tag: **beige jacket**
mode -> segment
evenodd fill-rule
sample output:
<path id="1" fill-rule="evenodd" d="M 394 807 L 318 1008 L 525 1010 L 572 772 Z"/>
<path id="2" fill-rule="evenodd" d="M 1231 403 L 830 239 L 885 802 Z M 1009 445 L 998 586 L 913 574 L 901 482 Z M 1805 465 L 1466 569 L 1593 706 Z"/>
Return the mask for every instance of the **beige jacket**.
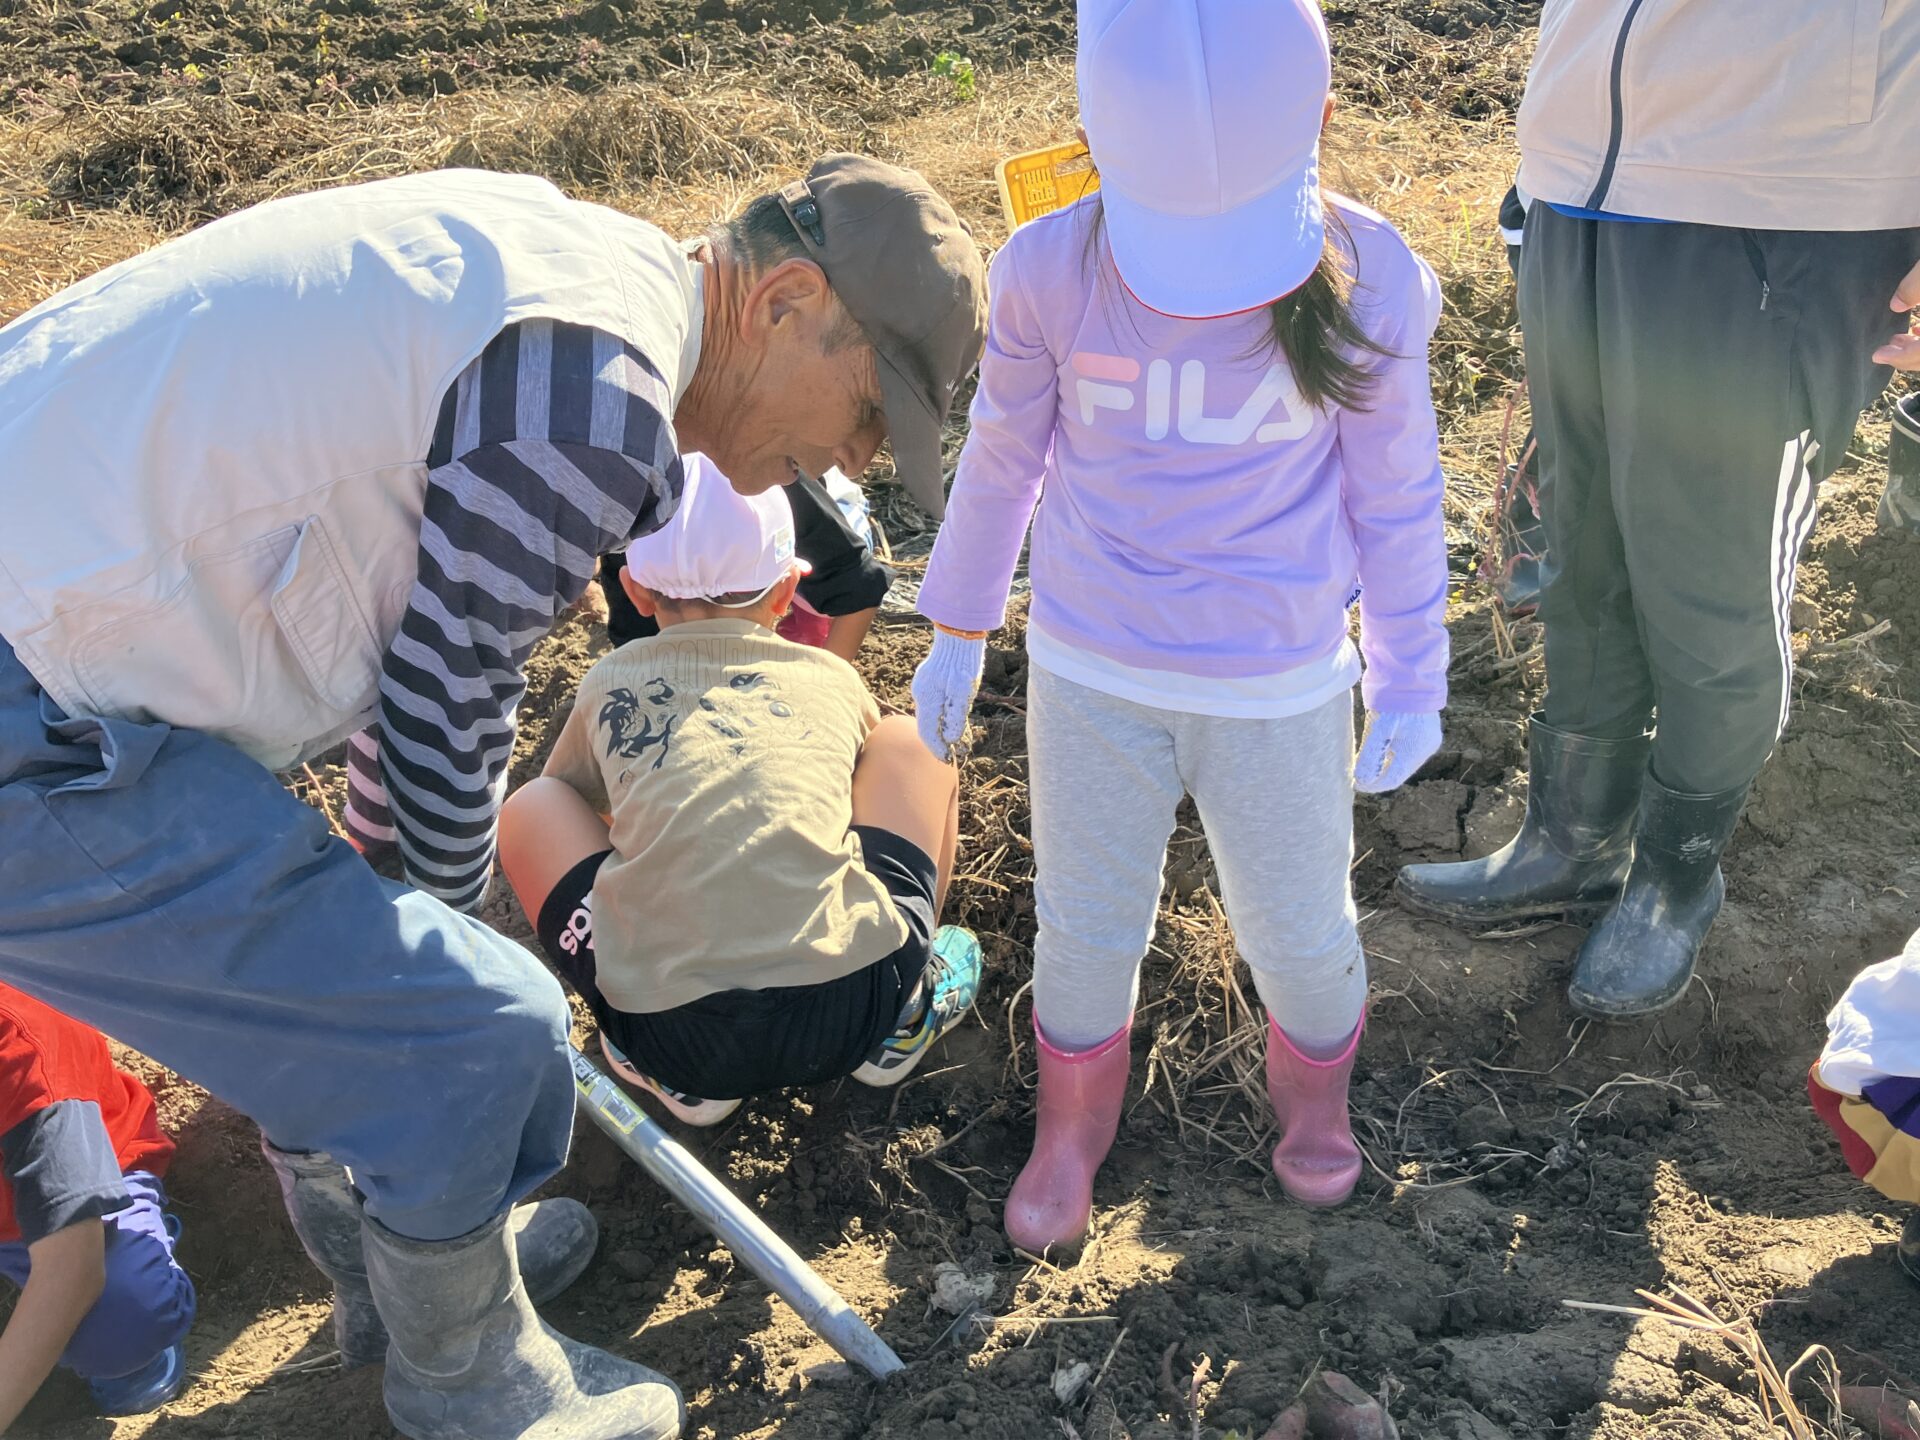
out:
<path id="1" fill-rule="evenodd" d="M 1522 190 L 1552 203 L 1672 220 L 1748 228 L 1873 230 L 1920 226 L 1920 0 L 1546 0 L 1538 46 L 1519 118 Z"/>
<path id="2" fill-rule="evenodd" d="M 571 198 L 537 177 L 445 170 L 276 200 L 230 216 L 79 282 L 0 330 L 0 636 L 65 712 L 162 721 L 222 738 L 274 770 L 308 759 L 364 726 L 376 711 L 381 667 L 416 581 L 429 445 L 446 387 L 503 327 L 545 317 L 615 333 L 661 365 L 670 400 L 678 398 L 698 362 L 701 316 L 697 271 L 673 238 L 642 222 Z"/>

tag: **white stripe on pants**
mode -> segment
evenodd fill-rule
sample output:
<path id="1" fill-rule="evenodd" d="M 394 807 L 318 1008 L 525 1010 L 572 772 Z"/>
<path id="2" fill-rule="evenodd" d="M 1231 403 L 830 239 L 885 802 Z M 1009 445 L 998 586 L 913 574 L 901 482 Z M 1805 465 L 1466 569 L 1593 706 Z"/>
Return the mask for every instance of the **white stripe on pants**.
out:
<path id="1" fill-rule="evenodd" d="M 1036 877 L 1035 1011 L 1050 1042 L 1070 1051 L 1097 1045 L 1125 1025 L 1134 1005 L 1139 966 L 1152 935 L 1168 841 L 1181 795 L 1192 793 L 1212 849 L 1228 915 L 1261 997 L 1276 1022 L 1303 1048 L 1329 1053 L 1351 1034 L 1365 1005 L 1366 973 L 1349 881 L 1352 852 L 1352 697 L 1348 690 L 1307 713 L 1278 719 L 1232 719 L 1161 710 L 1103 694 L 1034 666 L 1028 685 L 1028 734 Z"/>
<path id="2" fill-rule="evenodd" d="M 1769 551 L 1775 631 L 1782 667 L 1782 689 L 1775 740 L 1785 730 L 1791 706 L 1793 673 L 1791 612 L 1798 558 L 1817 518 L 1817 488 L 1808 468 L 1818 445 L 1810 442 L 1810 432 L 1804 430 L 1783 447 Z"/>

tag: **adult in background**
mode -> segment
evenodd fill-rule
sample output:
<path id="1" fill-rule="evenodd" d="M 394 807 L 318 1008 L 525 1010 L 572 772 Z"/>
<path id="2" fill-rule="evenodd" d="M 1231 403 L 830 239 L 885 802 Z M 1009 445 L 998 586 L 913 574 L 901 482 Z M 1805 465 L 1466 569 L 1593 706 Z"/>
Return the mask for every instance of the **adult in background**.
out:
<path id="1" fill-rule="evenodd" d="M 609 552 L 662 525 L 679 503 L 682 445 L 706 451 L 747 494 L 836 466 L 858 475 L 889 435 L 902 472 L 938 492 L 940 421 L 982 344 L 984 284 L 976 249 L 952 211 L 913 173 L 839 155 L 693 245 L 527 177 L 449 171 L 275 201 L 210 225 L 67 289 L 0 333 L 0 977 L 154 1056 L 259 1121 L 303 1245 L 336 1285 L 336 1329 L 348 1364 L 386 1356 L 385 1397 L 395 1427 L 416 1440 L 672 1437 L 683 1422 L 679 1392 L 651 1371 L 557 1336 L 531 1306 L 579 1273 L 595 1241 L 590 1216 L 569 1201 L 514 1208 L 564 1162 L 573 1108 L 563 993 L 537 960 L 469 915 L 487 890 L 526 657 Z M 273 778 L 372 722 L 353 802 L 361 839 L 396 842 L 412 887 L 386 884 Z"/>
<path id="2" fill-rule="evenodd" d="M 1860 412 L 1887 380 L 1875 354 L 1901 325 L 1888 303 L 1920 248 L 1920 0 L 1836 6 L 1816 0 L 1549 0 L 1519 122 L 1520 188 L 1531 196 L 1520 268 L 1520 306 L 1540 459 L 1548 554 L 1542 577 L 1548 695 L 1530 730 L 1528 812 L 1516 839 L 1485 860 L 1403 869 L 1397 891 L 1408 908 L 1472 926 L 1549 915 L 1595 915 L 1570 984 L 1574 1007 L 1596 1017 L 1642 1016 L 1676 1002 L 1725 893 L 1719 862 L 1750 788 L 1787 718 L 1791 683 L 1790 608 L 1797 555 L 1814 524 L 1817 484 L 1842 460 Z"/>

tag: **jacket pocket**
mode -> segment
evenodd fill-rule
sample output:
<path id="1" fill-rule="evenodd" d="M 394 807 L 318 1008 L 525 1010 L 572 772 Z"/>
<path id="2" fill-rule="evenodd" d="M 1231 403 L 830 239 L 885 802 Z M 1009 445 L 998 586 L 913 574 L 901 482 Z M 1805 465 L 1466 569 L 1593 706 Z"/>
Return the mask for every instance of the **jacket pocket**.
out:
<path id="1" fill-rule="evenodd" d="M 159 601 L 139 606 L 111 596 L 98 603 L 98 618 L 72 653 L 75 675 L 94 713 L 158 720 L 225 739 L 272 769 L 292 763 L 309 740 L 335 730 L 376 694 L 382 653 L 321 520 L 311 516 L 223 550 L 193 556 L 182 579 Z"/>
<path id="2" fill-rule="evenodd" d="M 1847 98 L 1847 121 L 1850 126 L 1872 122 L 1878 97 L 1879 63 L 1887 0 L 1853 0 L 1852 40 Z"/>
<path id="3" fill-rule="evenodd" d="M 337 711 L 357 710 L 378 685 L 382 652 L 370 621 L 362 611 L 324 523 L 316 516 L 307 519 L 277 578 L 270 603 L 271 612 L 315 695 Z"/>

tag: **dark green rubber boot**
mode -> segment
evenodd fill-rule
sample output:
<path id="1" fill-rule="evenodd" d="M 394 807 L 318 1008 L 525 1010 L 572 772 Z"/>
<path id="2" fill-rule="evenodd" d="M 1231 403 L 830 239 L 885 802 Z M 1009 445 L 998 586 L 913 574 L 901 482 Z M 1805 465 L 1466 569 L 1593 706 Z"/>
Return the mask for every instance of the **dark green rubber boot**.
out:
<path id="1" fill-rule="evenodd" d="M 1480 926 L 1555 916 L 1578 918 L 1602 912 L 1616 898 L 1631 863 L 1633 827 L 1651 744 L 1650 736 L 1600 740 L 1557 730 L 1534 717 L 1529 733 L 1529 788 L 1525 818 L 1515 838 L 1494 854 L 1474 861 L 1406 866 L 1395 881 L 1396 898 L 1410 911 L 1465 926 Z"/>
<path id="2" fill-rule="evenodd" d="M 1635 838 L 1633 863 L 1617 901 L 1592 928 L 1579 954 L 1569 994 L 1576 1011 L 1595 1018 L 1620 1019 L 1652 1014 L 1677 1002 L 1691 980 L 1701 944 L 1720 909 L 1726 888 L 1719 862 L 1737 824 L 1749 790 L 1748 784 L 1712 795 L 1692 795 L 1669 790 L 1650 775 L 1646 779 Z"/>

